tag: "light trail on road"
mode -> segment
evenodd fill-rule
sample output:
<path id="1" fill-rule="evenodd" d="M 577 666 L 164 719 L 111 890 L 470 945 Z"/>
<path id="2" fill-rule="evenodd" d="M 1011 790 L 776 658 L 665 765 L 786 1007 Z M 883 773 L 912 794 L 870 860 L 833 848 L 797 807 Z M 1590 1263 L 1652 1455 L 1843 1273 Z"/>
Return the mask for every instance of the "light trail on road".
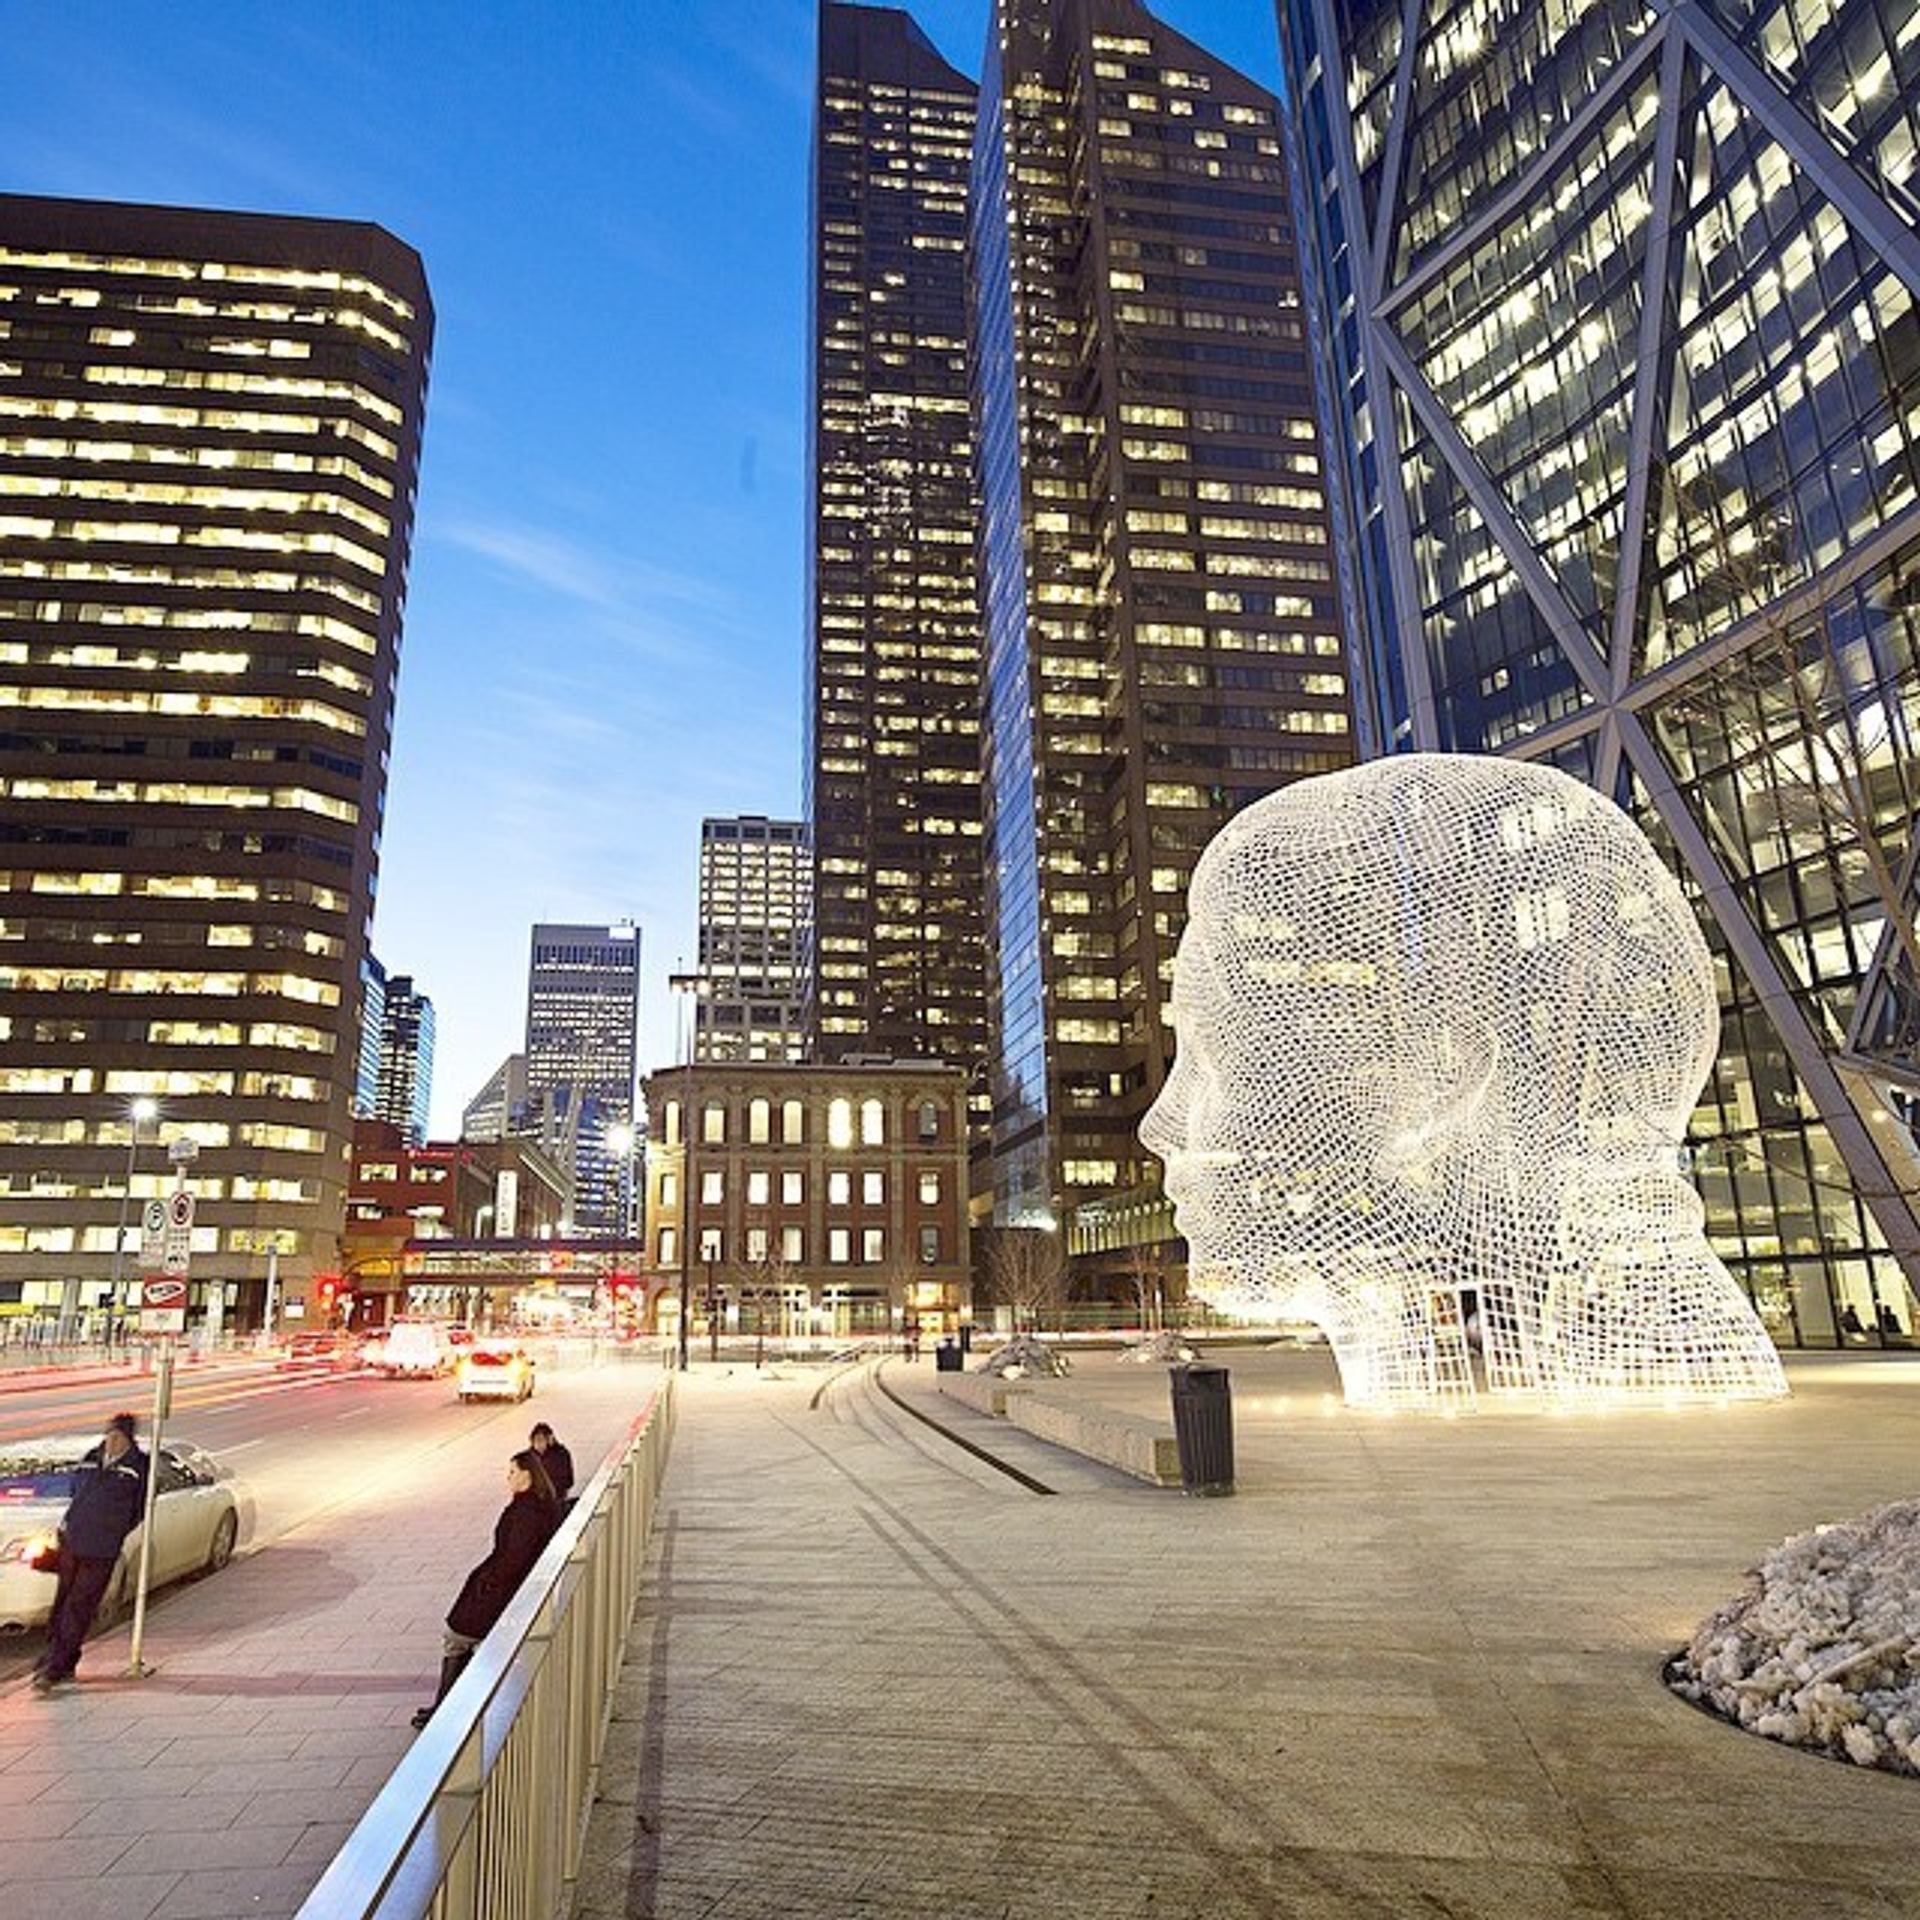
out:
<path id="1" fill-rule="evenodd" d="M 480 1488 L 462 1468 L 451 1482 L 444 1461 L 469 1455 L 468 1442 L 487 1429 L 498 1431 L 498 1468 L 525 1442 L 533 1421 L 548 1420 L 572 1446 L 583 1483 L 650 1393 L 657 1376 L 651 1366 L 610 1363 L 542 1369 L 537 1394 L 525 1403 L 461 1404 L 452 1380 L 395 1381 L 365 1372 L 289 1375 L 265 1369 L 226 1370 L 177 1386 L 166 1436 L 202 1447 L 231 1469 L 242 1518 L 240 1557 L 261 1552 L 298 1530 L 306 1541 L 323 1542 L 331 1529 L 362 1525 L 367 1488 L 391 1480 L 397 1460 L 406 1462 L 420 1501 L 465 1500 Z M 145 1430 L 153 1377 L 129 1372 L 127 1379 L 0 1394 L 0 1443 L 97 1431 L 111 1413 L 129 1406 Z M 20 1681 L 41 1646 L 40 1635 L 0 1641 L 0 1686 Z M 163 1628 L 166 1606 L 192 1588 L 164 1589 L 154 1604 Z M 496 1471 L 491 1465 L 484 1477 L 483 1509 L 493 1504 Z M 475 1553 L 484 1548 L 491 1512 L 475 1529 Z"/>

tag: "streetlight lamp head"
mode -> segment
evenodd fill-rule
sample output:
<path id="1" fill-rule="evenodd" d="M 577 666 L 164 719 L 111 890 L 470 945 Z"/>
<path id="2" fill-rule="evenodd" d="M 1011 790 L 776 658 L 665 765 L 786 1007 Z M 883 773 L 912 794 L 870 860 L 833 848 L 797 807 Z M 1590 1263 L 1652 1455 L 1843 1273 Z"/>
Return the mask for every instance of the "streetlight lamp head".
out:
<path id="1" fill-rule="evenodd" d="M 624 1156 L 632 1151 L 636 1138 L 635 1128 L 629 1123 L 617 1122 L 607 1128 L 605 1135 L 605 1143 L 610 1152 L 617 1156 Z"/>
<path id="2" fill-rule="evenodd" d="M 142 1096 L 132 1101 L 129 1110 L 131 1119 L 137 1124 L 142 1124 L 155 1118 L 159 1110 L 157 1101 L 149 1097 Z"/>

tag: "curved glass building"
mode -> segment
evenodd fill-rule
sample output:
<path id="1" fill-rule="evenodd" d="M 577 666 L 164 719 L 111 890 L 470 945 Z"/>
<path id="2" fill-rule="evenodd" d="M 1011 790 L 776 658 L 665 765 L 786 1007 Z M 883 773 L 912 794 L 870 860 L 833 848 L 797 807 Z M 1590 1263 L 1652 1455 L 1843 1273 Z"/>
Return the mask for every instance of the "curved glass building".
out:
<path id="1" fill-rule="evenodd" d="M 1723 1051 L 1697 1116 L 1693 1162 L 1717 1244 L 1782 1342 L 1824 1346 L 1910 1340 L 1920 1245 L 1911 1105 L 1920 1090 L 1914 884 L 1920 617 L 1920 206 L 1913 175 L 1920 124 L 1920 8 L 1881 0 L 1282 0 L 1279 15 L 1346 561 L 1358 730 L 1365 753 L 1432 748 L 1548 759 L 1613 793 L 1637 814 L 1694 893 L 1722 968 Z"/>

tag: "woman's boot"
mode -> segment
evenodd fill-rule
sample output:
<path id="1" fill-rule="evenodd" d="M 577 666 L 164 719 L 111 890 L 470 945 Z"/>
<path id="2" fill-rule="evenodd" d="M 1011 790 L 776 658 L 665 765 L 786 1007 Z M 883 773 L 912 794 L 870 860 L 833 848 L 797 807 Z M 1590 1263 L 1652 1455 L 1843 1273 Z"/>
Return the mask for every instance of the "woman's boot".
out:
<path id="1" fill-rule="evenodd" d="M 411 1724 L 416 1730 L 425 1728 L 440 1703 L 446 1696 L 471 1658 L 471 1650 L 464 1650 L 458 1653 L 445 1655 L 442 1660 L 437 1692 L 432 1703 L 417 1709 L 412 1718 Z"/>

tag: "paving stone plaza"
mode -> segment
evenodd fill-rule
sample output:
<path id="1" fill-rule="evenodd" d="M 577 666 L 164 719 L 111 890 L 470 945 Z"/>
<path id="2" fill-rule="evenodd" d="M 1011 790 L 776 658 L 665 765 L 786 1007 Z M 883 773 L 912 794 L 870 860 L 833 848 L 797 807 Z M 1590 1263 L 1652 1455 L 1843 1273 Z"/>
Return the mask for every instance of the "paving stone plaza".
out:
<path id="1" fill-rule="evenodd" d="M 1039 1498 L 906 1422 L 868 1385 L 847 1381 L 809 1408 L 818 1381 L 699 1374 L 690 1382 L 580 1892 L 582 1920 L 820 1915 L 988 1917 L 1232 1915 L 1681 1916 L 1693 1920 L 1920 1914 L 1916 1783 L 1788 1751 L 1711 1721 L 1660 1687 L 1659 1662 L 1779 1536 L 1912 1492 L 1920 1448 L 1920 1360 L 1790 1359 L 1791 1401 L 1722 1411 L 1434 1419 L 1349 1412 L 1325 1353 L 1233 1350 L 1239 1494 L 1203 1502 L 1120 1478 L 933 1396 L 931 1369 L 888 1362 L 886 1383 L 1058 1490 Z M 1102 1404 L 1164 1410 L 1165 1375 L 1087 1354 L 1065 1387 Z"/>

